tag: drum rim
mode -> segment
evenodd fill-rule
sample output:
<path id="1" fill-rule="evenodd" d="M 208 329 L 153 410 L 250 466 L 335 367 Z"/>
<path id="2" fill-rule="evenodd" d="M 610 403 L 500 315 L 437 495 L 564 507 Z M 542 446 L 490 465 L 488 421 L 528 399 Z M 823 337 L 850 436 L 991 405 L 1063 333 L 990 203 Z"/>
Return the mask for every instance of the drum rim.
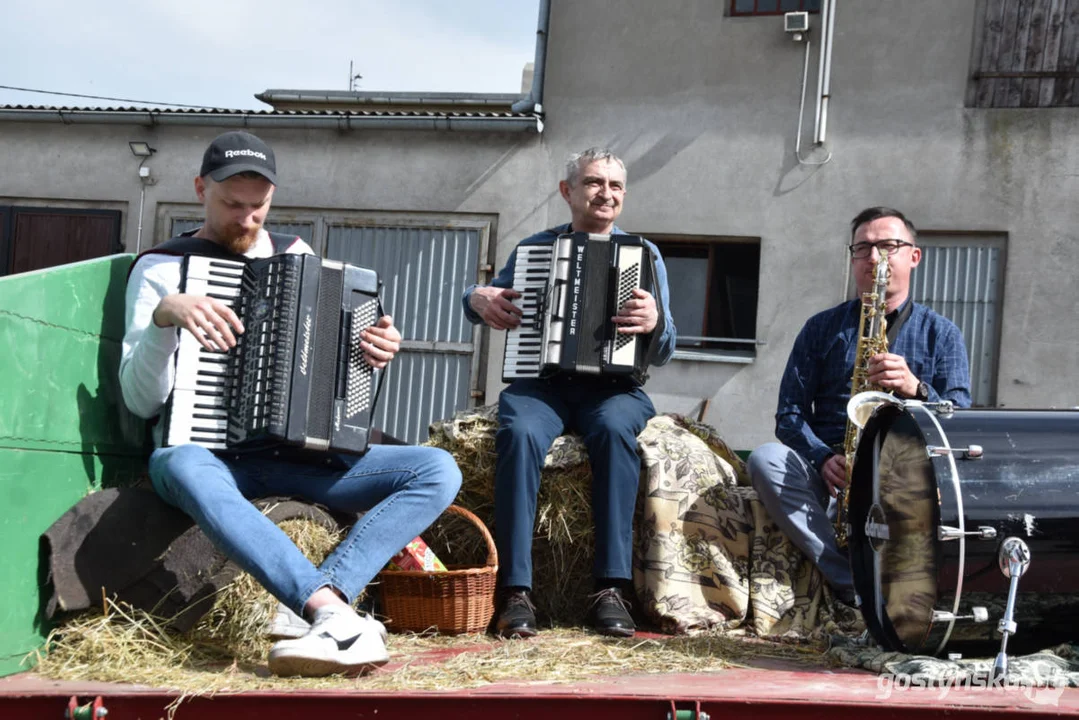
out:
<path id="1" fill-rule="evenodd" d="M 947 644 L 954 627 L 961 603 L 966 554 L 965 529 L 965 517 L 962 494 L 960 487 L 958 470 L 948 436 L 938 419 L 936 410 L 919 401 L 906 401 L 904 405 L 916 419 L 915 410 L 921 411 L 928 418 L 939 434 L 943 448 L 947 449 L 946 459 L 956 504 L 956 511 L 959 536 L 957 577 L 953 604 L 948 622 L 940 642 L 932 655 L 939 655 Z M 938 481 L 938 491 L 940 486 Z"/>

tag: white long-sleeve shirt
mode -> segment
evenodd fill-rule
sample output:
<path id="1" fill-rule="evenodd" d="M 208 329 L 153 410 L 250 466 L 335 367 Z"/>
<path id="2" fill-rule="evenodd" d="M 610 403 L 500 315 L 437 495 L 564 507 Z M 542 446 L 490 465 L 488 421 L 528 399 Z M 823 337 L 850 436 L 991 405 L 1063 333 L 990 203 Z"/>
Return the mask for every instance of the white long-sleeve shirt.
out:
<path id="1" fill-rule="evenodd" d="M 138 259 L 128 279 L 126 293 L 126 329 L 123 341 L 119 373 L 120 384 L 125 404 L 133 414 L 148 419 L 157 416 L 168 399 L 175 381 L 175 354 L 179 346 L 179 327 L 158 327 L 153 321 L 153 313 L 164 296 L 179 293 L 182 257 L 152 252 Z M 266 230 L 261 230 L 254 247 L 244 255 L 252 259 L 266 258 L 274 254 L 273 244 Z M 288 248 L 287 253 L 308 254 L 314 252 L 306 242 L 298 240 Z M 153 431 L 155 446 L 161 447 L 163 423 L 156 423 Z"/>

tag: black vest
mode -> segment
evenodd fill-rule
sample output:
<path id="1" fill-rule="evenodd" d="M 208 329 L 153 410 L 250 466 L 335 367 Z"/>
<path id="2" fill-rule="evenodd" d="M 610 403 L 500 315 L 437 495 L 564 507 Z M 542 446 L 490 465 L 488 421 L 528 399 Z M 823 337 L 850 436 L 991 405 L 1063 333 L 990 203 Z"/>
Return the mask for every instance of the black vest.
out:
<path id="1" fill-rule="evenodd" d="M 206 239 L 194 237 L 197 228 L 170 239 L 139 254 L 128 270 L 128 278 L 137 261 L 149 254 L 163 254 L 181 257 L 190 254 L 240 261 L 244 261 L 248 258 L 230 252 L 221 245 Z M 274 255 L 284 253 L 297 242 L 301 240 L 299 236 L 277 233 L 268 233 L 273 246 Z"/>

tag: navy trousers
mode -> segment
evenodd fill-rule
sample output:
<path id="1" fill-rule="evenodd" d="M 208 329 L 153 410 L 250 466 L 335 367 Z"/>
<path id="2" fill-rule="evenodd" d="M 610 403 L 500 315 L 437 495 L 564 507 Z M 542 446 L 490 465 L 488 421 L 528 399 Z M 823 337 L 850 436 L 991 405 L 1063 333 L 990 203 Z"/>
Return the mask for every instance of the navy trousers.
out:
<path id="1" fill-rule="evenodd" d="M 548 448 L 558 436 L 569 430 L 580 434 L 588 451 L 593 476 L 592 495 L 595 547 L 593 574 L 597 578 L 628 579 L 632 577 L 632 526 L 640 469 L 636 438 L 656 411 L 643 389 L 604 377 L 564 376 L 545 380 L 519 379 L 503 390 L 499 399 L 499 427 L 496 437 L 495 536 L 499 557 L 501 585 L 532 588 L 532 543 L 541 470 Z"/>

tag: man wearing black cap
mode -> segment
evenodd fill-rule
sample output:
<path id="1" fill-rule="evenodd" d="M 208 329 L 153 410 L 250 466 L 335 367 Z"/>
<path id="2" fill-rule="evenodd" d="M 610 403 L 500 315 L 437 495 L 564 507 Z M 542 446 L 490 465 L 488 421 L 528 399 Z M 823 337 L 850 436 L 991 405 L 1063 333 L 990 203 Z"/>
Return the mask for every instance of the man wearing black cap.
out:
<path id="1" fill-rule="evenodd" d="M 394 554 L 430 525 L 452 501 L 460 485 L 461 475 L 450 454 L 432 447 L 374 445 L 348 469 L 282 461 L 270 454 L 218 455 L 197 444 L 163 447 L 161 422 L 154 426 L 155 449 L 148 470 L 158 495 L 188 514 L 223 553 L 267 588 L 283 603 L 270 634 L 280 639 L 270 651 L 269 668 L 278 675 L 361 674 L 387 662 L 384 627 L 372 618 L 355 613 L 350 604 Z M 209 145 L 194 184 L 207 218 L 200 228 L 150 250 L 137 259 L 128 278 L 125 333 L 120 366 L 120 382 L 126 406 L 136 415 L 149 419 L 159 415 L 172 390 L 181 329 L 192 333 L 207 350 L 232 349 L 244 327 L 233 311 L 214 298 L 179 293 L 181 260 L 185 253 L 253 259 L 280 253 L 311 253 L 310 247 L 298 238 L 267 233 L 263 227 L 277 181 L 274 154 L 264 142 L 249 133 L 237 131 L 222 134 Z M 279 529 L 248 500 L 268 496 L 297 496 L 339 512 L 365 513 L 326 560 L 316 568 Z M 383 369 L 399 350 L 401 336 L 387 315 L 364 333 L 361 345 L 368 364 Z"/>

